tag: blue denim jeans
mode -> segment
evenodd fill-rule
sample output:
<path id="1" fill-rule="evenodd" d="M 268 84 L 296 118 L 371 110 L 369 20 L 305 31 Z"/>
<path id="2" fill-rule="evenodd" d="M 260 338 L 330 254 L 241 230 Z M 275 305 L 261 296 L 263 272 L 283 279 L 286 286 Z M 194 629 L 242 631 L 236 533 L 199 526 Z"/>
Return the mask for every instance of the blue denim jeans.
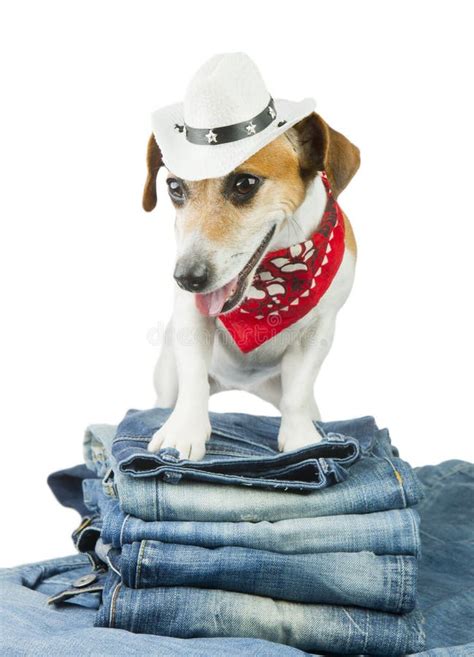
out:
<path id="1" fill-rule="evenodd" d="M 9 657 L 47 655 L 51 657 L 66 657 L 87 654 L 100 656 L 139 657 L 143 655 L 185 657 L 241 657 L 302 657 L 310 654 L 287 646 L 256 639 L 227 638 L 178 639 L 146 634 L 138 635 L 114 629 L 93 627 L 95 610 L 76 603 L 85 595 L 71 598 L 58 608 L 46 604 L 47 596 L 69 587 L 81 576 L 90 572 L 89 561 L 83 556 L 75 556 L 0 571 L 0 632 L 3 654 Z M 474 654 L 474 566 L 472 556 L 474 541 L 474 465 L 452 460 L 437 466 L 428 466 L 416 470 L 426 496 L 419 506 L 421 520 L 422 556 L 419 575 L 419 606 L 425 617 L 426 649 L 416 657 L 467 657 Z"/>
<path id="2" fill-rule="evenodd" d="M 91 513 L 90 522 L 81 524 L 74 536 L 77 549 L 90 553 L 100 535 L 101 541 L 112 548 L 108 553 L 111 565 L 120 574 L 125 585 L 132 588 L 163 586 L 205 587 L 247 593 L 299 602 L 355 605 L 376 610 L 400 613 L 412 610 L 415 602 L 417 564 L 415 556 L 419 549 L 418 514 L 411 509 L 356 515 L 251 523 L 146 522 L 121 513 L 118 501 L 108 500 L 101 489 L 99 480 L 84 479 L 84 498 Z M 50 477 L 50 484 L 65 478 L 71 480 L 71 472 L 65 471 Z"/>
<path id="3" fill-rule="evenodd" d="M 215 473 L 220 483 L 186 480 L 178 483 L 173 480 L 166 482 L 154 476 L 134 476 L 120 472 L 120 463 L 116 462 L 117 450 L 113 447 L 115 427 L 100 425 L 91 426 L 85 435 L 85 462 L 101 476 L 105 476 L 110 465 L 114 468 L 113 477 L 107 476 L 108 491 L 117 493 L 123 511 L 146 520 L 171 520 L 229 522 L 256 522 L 265 520 L 273 522 L 286 519 L 367 513 L 411 507 L 421 499 L 421 489 L 409 465 L 399 458 L 386 430 L 378 430 L 372 418 L 362 418 L 358 420 L 323 424 L 324 430 L 343 433 L 356 439 L 361 448 L 361 456 L 349 469 L 351 476 L 333 486 L 327 479 L 325 487 L 306 493 L 278 490 L 266 490 L 256 487 L 248 480 L 246 486 L 224 486 Z M 229 434 L 232 429 L 238 436 L 232 439 L 239 444 L 246 441 L 247 456 L 257 448 L 248 437 L 252 435 L 252 416 L 239 416 L 238 432 L 234 424 L 233 413 L 220 418 L 221 425 L 229 421 Z M 266 429 L 269 439 L 277 440 L 278 418 L 262 418 L 261 433 Z M 292 453 L 295 460 L 307 448 Z"/>
<path id="4" fill-rule="evenodd" d="M 377 610 L 400 613 L 412 610 L 415 602 L 417 563 L 416 557 L 419 547 L 418 514 L 411 509 L 356 515 L 255 523 L 212 523 L 159 521 L 147 522 L 122 513 L 117 501 L 108 500 L 101 489 L 99 480 L 84 479 L 84 496 L 91 514 L 89 523 L 81 525 L 74 537 L 78 550 L 89 552 L 98 538 L 110 548 L 105 561 L 121 574 L 123 583 L 128 587 L 181 586 L 203 587 L 242 592 L 300 602 L 356 605 Z M 56 478 L 65 474 L 57 473 Z"/>
<path id="5" fill-rule="evenodd" d="M 103 517 L 102 535 L 104 542 L 117 549 L 128 543 L 144 540 L 209 548 L 232 546 L 257 549 L 287 554 L 369 552 L 380 555 L 398 555 L 417 556 L 419 552 L 418 512 L 414 509 L 400 509 L 374 513 L 289 519 L 273 522 L 264 521 L 254 522 L 145 521 L 121 511 L 118 501 L 104 499 L 101 504 Z"/>
<path id="6" fill-rule="evenodd" d="M 415 605 L 417 570 L 417 561 L 415 557 L 403 556 L 378 556 L 369 552 L 349 553 L 330 553 L 291 555 L 233 546 L 212 549 L 186 545 L 170 544 L 147 540 L 124 545 L 122 549 L 109 552 L 110 557 L 125 586 L 136 589 L 158 587 L 193 587 L 231 591 L 302 603 L 322 603 L 330 605 L 352 605 L 374 610 L 401 613 L 412 611 Z"/>
<path id="7" fill-rule="evenodd" d="M 183 637 L 199 635 L 260 636 L 276 641 L 285 640 L 303 649 L 357 652 L 367 649 L 389 655 L 420 649 L 423 641 L 419 614 L 393 614 L 413 608 L 416 574 L 415 555 L 418 549 L 417 516 L 408 507 L 420 498 L 420 488 L 409 466 L 399 459 L 386 431 L 379 431 L 370 417 L 331 426 L 330 430 L 352 434 L 359 445 L 361 457 L 348 468 L 349 476 L 334 484 L 309 493 L 261 489 L 247 476 L 245 487 L 235 485 L 221 473 L 212 472 L 213 483 L 187 478 L 161 480 L 148 466 L 138 473 L 124 472 L 123 463 L 140 463 L 142 453 L 132 456 L 119 450 L 137 450 L 130 443 L 130 429 L 112 441 L 110 431 L 92 426 L 86 437 L 86 457 L 102 476 L 111 463 L 116 473 L 113 481 L 107 473 L 105 490 L 117 493 L 122 509 L 142 516 L 142 520 L 119 513 L 103 513 L 100 500 L 98 506 L 104 516 L 103 541 L 117 544 L 122 551 L 108 553 L 112 570 L 106 585 L 103 605 L 96 622 L 143 632 L 175 633 Z M 320 522 L 325 534 L 317 539 L 321 551 L 286 554 L 275 549 L 286 527 L 276 528 L 265 518 L 278 522 L 279 506 L 291 499 L 296 515 L 282 523 L 299 528 L 299 543 L 304 546 L 305 516 L 312 524 Z M 239 445 L 245 444 L 245 464 L 260 450 L 253 442 L 251 417 L 220 416 L 217 424 L 221 433 L 228 432 L 225 463 L 235 442 L 234 465 L 243 466 Z M 193 515 L 212 508 L 211 517 L 191 518 L 188 523 L 169 520 L 158 522 L 154 519 L 169 516 L 156 506 L 175 493 L 196 498 L 190 506 Z M 151 539 L 148 534 L 169 524 L 189 537 L 193 531 L 199 535 L 195 543 L 182 544 Z M 258 430 L 276 443 L 278 426 L 274 419 L 262 418 Z M 156 428 L 156 422 L 145 429 L 138 423 L 135 438 L 144 445 Z M 246 547 L 229 543 L 216 547 L 229 525 L 234 526 L 227 540 L 243 537 Z M 146 537 L 135 534 L 135 541 L 126 540 L 127 522 L 134 522 L 137 533 L 145 529 Z M 377 555 L 348 547 L 352 544 L 370 543 Z M 307 457 L 305 450 L 294 451 L 292 468 Z M 255 517 L 254 495 L 262 496 L 264 505 Z M 251 544 L 255 536 L 268 543 L 269 551 Z M 379 525 L 368 512 L 373 511 L 384 519 Z M 245 515 L 236 517 L 232 507 L 237 504 Z M 345 551 L 331 551 L 328 545 L 345 546 Z M 94 485 L 85 485 L 86 497 L 90 498 Z M 356 518 L 355 528 L 366 532 L 351 531 L 351 518 Z M 209 501 L 204 496 L 210 488 L 215 493 Z M 211 547 L 199 545 L 200 540 L 211 542 Z M 250 531 L 248 519 L 256 521 Z M 176 509 L 170 508 L 171 517 L 176 516 Z M 219 506 L 219 518 L 212 516 Z M 302 631 L 308 624 L 314 631 Z M 170 629 L 170 616 L 176 620 Z M 386 535 L 381 527 L 390 527 Z M 402 552 L 406 543 L 409 554 Z M 335 532 L 330 531 L 335 518 Z M 137 416 L 149 417 L 149 412 Z"/>
<path id="8" fill-rule="evenodd" d="M 301 604 L 241 593 L 203 588 L 163 587 L 132 589 L 125 586 L 118 575 L 111 573 L 104 590 L 104 603 L 97 614 L 96 625 L 126 629 L 132 631 L 187 638 L 198 637 L 252 637 L 290 645 L 305 651 L 333 652 L 342 654 L 367 653 L 388 656 L 395 656 L 420 651 L 425 646 L 421 615 L 416 612 L 403 615 L 391 614 L 344 606 Z"/>
<path id="9" fill-rule="evenodd" d="M 284 521 L 277 523 L 228 523 L 148 522 L 122 515 L 117 501 L 107 500 L 97 480 L 85 479 L 83 483 L 87 505 L 92 515 L 88 523 L 83 522 L 74 536 L 77 549 L 90 553 L 99 537 L 108 547 L 104 561 L 120 574 L 124 585 L 133 588 L 149 588 L 157 586 L 178 586 L 214 588 L 299 602 L 354 605 L 370 609 L 400 613 L 411 611 L 415 603 L 417 565 L 415 555 L 419 546 L 418 517 L 415 511 L 409 509 L 354 516 L 342 516 Z M 184 538 L 187 544 L 156 540 L 164 531 L 168 538 Z M 316 542 L 320 549 L 313 552 L 309 547 Z M 296 529 L 296 544 L 292 539 L 291 528 Z M 56 474 L 55 479 L 62 479 L 68 472 Z M 375 551 L 366 551 L 368 541 Z M 262 541 L 267 542 L 269 549 L 262 549 Z M 238 542 L 248 542 L 246 547 L 239 546 Z M 402 552 L 403 544 L 410 553 Z M 169 525 L 174 526 L 174 532 L 169 530 Z M 280 530 L 275 525 L 287 526 Z M 211 545 L 203 548 L 202 543 Z"/>
<path id="10" fill-rule="evenodd" d="M 426 648 L 430 649 L 474 642 L 474 465 L 463 461 L 451 460 L 436 466 L 427 466 L 417 469 L 417 474 L 423 486 L 425 496 L 419 507 L 421 519 L 420 529 L 422 545 L 419 572 L 419 608 L 426 610 Z M 474 655 L 474 648 L 472 644 L 463 655 Z"/>
<path id="11" fill-rule="evenodd" d="M 240 638 L 183 639 L 143 634 L 138 635 L 122 630 L 94 627 L 94 620 L 97 612 L 90 600 L 90 594 L 82 594 L 69 598 L 61 606 L 47 605 L 48 596 L 59 593 L 65 588 L 74 588 L 74 582 L 91 573 L 89 561 L 81 554 L 0 571 L 0 655 L 7 657 L 80 657 L 87 655 L 99 657 L 202 657 L 305 657 L 305 653 L 291 647 L 268 642 L 264 640 Z M 88 595 L 90 605 L 83 604 Z"/>
<path id="12" fill-rule="evenodd" d="M 280 419 L 276 417 L 261 417 L 235 413 L 210 413 L 212 433 L 206 447 L 206 454 L 200 462 L 180 460 L 178 452 L 173 449 L 163 449 L 156 453 L 147 452 L 147 446 L 156 430 L 162 426 L 171 413 L 170 409 L 155 408 L 147 411 L 130 410 L 119 425 L 113 442 L 112 453 L 120 472 L 136 477 L 152 477 L 170 483 L 193 481 L 250 486 L 275 490 L 311 491 L 339 482 L 347 477 L 347 468 L 359 458 L 362 445 L 352 437 L 341 435 L 349 424 L 345 423 L 318 424 L 324 435 L 323 441 L 288 453 L 282 453 L 278 450 L 277 437 Z M 352 422 L 350 426 L 353 432 L 357 430 L 368 449 L 375 433 L 375 424 L 372 418 L 363 418 Z"/>

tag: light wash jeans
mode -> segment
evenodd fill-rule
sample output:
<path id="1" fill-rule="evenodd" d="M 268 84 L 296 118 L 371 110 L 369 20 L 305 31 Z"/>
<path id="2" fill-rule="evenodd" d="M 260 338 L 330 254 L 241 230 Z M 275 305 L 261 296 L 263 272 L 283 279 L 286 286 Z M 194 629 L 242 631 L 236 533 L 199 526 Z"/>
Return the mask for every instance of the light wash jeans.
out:
<path id="1" fill-rule="evenodd" d="M 420 651 L 424 646 L 423 620 L 418 612 L 402 615 L 384 613 L 346 606 L 301 604 L 241 593 L 203 588 L 173 587 L 159 587 L 144 589 L 131 589 L 125 586 L 118 575 L 110 573 L 104 590 L 103 601 L 95 625 L 126 629 L 133 632 L 172 636 L 184 638 L 201 637 L 252 637 L 289 645 L 310 652 L 330 652 L 342 654 L 370 653 L 390 657 Z"/>
<path id="2" fill-rule="evenodd" d="M 91 572 L 89 562 L 82 554 L 0 571 L 0 654 L 4 657 L 134 657 L 264 657 L 303 657 L 307 654 L 291 647 L 268 642 L 264 640 L 240 638 L 183 639 L 143 634 L 139 635 L 122 630 L 94 627 L 97 610 L 83 604 L 84 599 L 92 594 L 81 594 L 69 599 L 61 606 L 48 605 L 47 597 L 66 588 L 73 588 L 73 583 Z"/>
<path id="3" fill-rule="evenodd" d="M 361 457 L 348 468 L 348 476 L 311 493 L 260 489 L 250 477 L 240 487 L 214 471 L 212 483 L 183 476 L 165 483 L 148 463 L 140 467 L 144 446 L 156 428 L 156 422 L 145 422 L 151 412 L 131 414 L 133 421 L 140 420 L 134 429 L 119 430 L 115 439 L 100 427 L 91 427 L 86 437 L 86 459 L 102 476 L 111 463 L 116 477 L 105 474 L 105 491 L 118 494 L 122 509 L 152 522 L 144 522 L 117 513 L 111 521 L 106 513 L 103 519 L 112 541 L 121 545 L 121 553 L 109 555 L 115 572 L 109 576 L 97 622 L 143 632 L 172 632 L 184 637 L 197 635 L 261 636 L 280 643 L 284 627 L 288 642 L 303 649 L 334 650 L 344 653 L 368 650 L 388 655 L 421 649 L 422 635 L 419 614 L 382 613 L 406 611 L 413 608 L 416 576 L 415 556 L 404 554 L 401 546 L 406 543 L 410 554 L 418 552 L 417 517 L 408 507 L 420 498 L 420 488 L 411 468 L 398 457 L 386 431 L 379 431 L 371 418 L 324 426 L 326 430 L 356 436 Z M 164 525 L 155 518 L 183 517 L 177 500 L 181 494 L 189 522 L 166 521 L 175 526 L 185 526 L 213 544 L 211 548 L 198 545 L 148 540 L 125 541 L 127 521 L 138 522 L 137 530 Z M 274 532 L 268 519 L 278 521 L 285 503 L 292 525 L 299 527 L 300 542 L 304 544 L 304 518 L 320 523 L 327 533 L 319 539 L 321 552 L 304 552 L 298 555 L 279 553 L 274 549 L 284 529 Z M 243 467 L 261 448 L 253 442 L 252 417 L 223 415 L 218 418 L 219 433 L 227 438 L 225 459 L 216 459 L 220 467 L 228 463 L 233 444 L 246 446 L 244 459 L 234 454 L 234 466 Z M 216 547 L 215 542 L 223 541 L 221 524 L 234 521 L 233 540 L 248 540 L 246 548 L 233 544 Z M 276 442 L 278 426 L 274 418 L 260 418 L 259 435 Z M 255 528 L 245 534 L 249 519 L 257 522 L 260 541 L 267 541 L 271 550 L 254 549 Z M 371 542 L 377 554 L 348 551 L 349 542 Z M 350 531 L 352 517 L 356 517 L 356 529 L 375 529 L 370 537 Z M 292 469 L 308 455 L 303 449 L 292 454 Z M 379 524 L 367 518 L 372 510 L 385 519 Z M 345 552 L 330 552 L 331 543 L 347 546 Z M 173 496 L 168 511 L 164 506 L 168 495 Z M 335 533 L 332 538 L 331 521 L 336 517 Z M 261 499 L 260 509 L 256 509 L 255 499 Z M 168 631 L 171 616 L 176 622 Z M 101 539 L 109 540 L 105 529 Z M 390 527 L 386 535 L 382 527 Z"/>
<path id="4" fill-rule="evenodd" d="M 179 639 L 147 634 L 134 634 L 121 630 L 93 627 L 95 610 L 76 604 L 87 596 L 80 594 L 56 608 L 47 604 L 47 596 L 67 588 L 82 575 L 90 573 L 89 561 L 83 556 L 74 556 L 0 571 L 0 628 L 1 654 L 7 657 L 36 657 L 41 654 L 50 657 L 66 657 L 91 654 L 95 657 L 143 657 L 222 657 L 302 657 L 310 654 L 284 645 L 256 639 L 226 638 Z M 425 617 L 426 649 L 415 657 L 472 657 L 474 653 L 474 561 L 472 557 L 474 542 L 474 465 L 459 461 L 450 461 L 437 466 L 427 466 L 416 471 L 425 491 L 425 499 L 420 503 L 422 550 L 419 577 L 419 606 Z"/>
<path id="5" fill-rule="evenodd" d="M 170 544 L 147 540 L 124 545 L 122 549 L 110 552 L 110 557 L 125 586 L 136 589 L 158 587 L 194 587 L 238 592 L 302 603 L 322 603 L 330 605 L 351 605 L 374 610 L 401 613 L 412 611 L 415 606 L 417 567 L 417 558 L 405 556 L 378 556 L 369 552 L 351 553 L 330 553 L 291 555 L 233 546 L 212 549 L 193 546 Z"/>
<path id="6" fill-rule="evenodd" d="M 117 501 L 108 500 L 101 489 L 99 480 L 84 479 L 83 484 L 85 502 L 93 514 L 73 535 L 77 548 L 110 565 L 120 574 L 125 585 L 132 588 L 149 588 L 157 586 L 180 586 L 214 588 L 299 602 L 354 605 L 370 609 L 400 613 L 413 610 L 415 602 L 417 565 L 415 555 L 419 547 L 418 515 L 411 509 L 382 512 L 357 516 L 340 516 L 309 519 L 252 523 L 147 522 L 122 514 Z M 54 474 L 49 482 L 70 480 L 75 469 Z M 94 549 L 100 535 L 101 554 Z M 169 542 L 157 540 L 162 534 Z M 369 542 L 375 550 L 367 551 Z"/>
<path id="7" fill-rule="evenodd" d="M 398 555 L 417 556 L 419 552 L 418 512 L 414 509 L 399 509 L 373 513 L 305 518 L 297 518 L 272 522 L 265 521 L 250 522 L 145 521 L 128 514 L 123 514 L 117 500 L 104 500 L 102 504 L 103 523 L 102 534 L 103 541 L 117 548 L 135 541 L 148 540 L 210 548 L 233 546 L 290 554 L 349 552 L 369 552 L 381 555 Z"/>

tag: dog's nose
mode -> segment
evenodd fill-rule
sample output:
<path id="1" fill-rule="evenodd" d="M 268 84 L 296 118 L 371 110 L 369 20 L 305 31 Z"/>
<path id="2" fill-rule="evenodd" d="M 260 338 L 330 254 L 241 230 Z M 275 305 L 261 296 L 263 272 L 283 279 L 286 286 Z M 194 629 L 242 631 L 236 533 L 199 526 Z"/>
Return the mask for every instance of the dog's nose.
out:
<path id="1" fill-rule="evenodd" d="M 208 284 L 210 272 L 207 264 L 203 262 L 199 262 L 189 265 L 191 264 L 180 263 L 178 260 L 174 273 L 174 277 L 177 283 L 182 289 L 193 292 L 201 292 L 206 286 Z"/>

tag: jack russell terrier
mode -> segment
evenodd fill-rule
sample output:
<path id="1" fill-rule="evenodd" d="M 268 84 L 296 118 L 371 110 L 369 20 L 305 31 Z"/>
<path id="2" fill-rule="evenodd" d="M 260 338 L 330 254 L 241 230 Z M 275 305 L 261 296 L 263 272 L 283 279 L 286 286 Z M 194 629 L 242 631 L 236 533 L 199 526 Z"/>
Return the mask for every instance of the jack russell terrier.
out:
<path id="1" fill-rule="evenodd" d="M 168 192 L 176 211 L 177 260 L 174 275 L 177 284 L 173 313 L 155 372 L 156 406 L 174 408 L 166 423 L 154 435 L 149 445 L 150 452 L 173 446 L 184 459 L 201 460 L 211 430 L 208 413 L 208 398 L 215 392 L 236 389 L 248 391 L 277 407 L 281 413 L 278 447 L 285 452 L 321 440 L 314 421 L 321 418 L 312 387 L 332 343 L 337 313 L 348 297 L 353 283 L 356 259 L 356 245 L 351 225 L 336 201 L 359 167 L 359 149 L 316 114 L 312 98 L 298 103 L 271 98 L 254 63 L 242 52 L 215 56 L 198 71 L 188 88 L 184 103 L 166 107 L 153 114 L 153 134 L 148 142 L 147 161 L 148 171 L 142 207 L 149 212 L 156 206 L 156 178 L 161 165 L 166 166 Z"/>

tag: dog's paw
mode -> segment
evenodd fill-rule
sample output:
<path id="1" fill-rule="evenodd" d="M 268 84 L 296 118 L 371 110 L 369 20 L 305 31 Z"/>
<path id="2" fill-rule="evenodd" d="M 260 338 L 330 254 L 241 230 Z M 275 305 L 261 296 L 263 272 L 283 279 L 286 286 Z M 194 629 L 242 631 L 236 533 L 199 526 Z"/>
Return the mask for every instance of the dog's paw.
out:
<path id="1" fill-rule="evenodd" d="M 313 443 L 317 443 L 322 440 L 322 436 L 317 429 L 310 418 L 288 418 L 282 417 L 278 438 L 278 443 L 280 451 L 287 452 L 301 448 Z"/>
<path id="2" fill-rule="evenodd" d="M 206 450 L 205 445 L 211 433 L 211 428 L 208 416 L 202 419 L 191 421 L 189 417 L 183 418 L 174 412 L 170 416 L 163 426 L 155 432 L 148 446 L 148 451 L 155 452 L 165 448 L 175 448 L 179 453 L 179 458 L 192 460 L 196 461 L 202 459 Z"/>

